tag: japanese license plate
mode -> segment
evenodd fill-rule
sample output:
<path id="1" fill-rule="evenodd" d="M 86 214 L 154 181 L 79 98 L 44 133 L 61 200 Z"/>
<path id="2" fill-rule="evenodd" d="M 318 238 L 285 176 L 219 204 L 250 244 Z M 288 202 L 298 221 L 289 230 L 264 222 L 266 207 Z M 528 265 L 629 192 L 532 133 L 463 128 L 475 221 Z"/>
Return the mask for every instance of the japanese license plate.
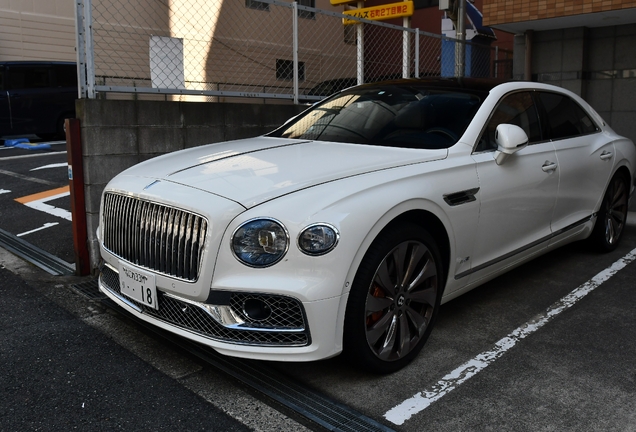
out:
<path id="1" fill-rule="evenodd" d="M 151 308 L 158 309 L 155 276 L 154 274 L 145 272 L 121 262 L 119 264 L 119 276 L 121 292 L 128 297 Z"/>

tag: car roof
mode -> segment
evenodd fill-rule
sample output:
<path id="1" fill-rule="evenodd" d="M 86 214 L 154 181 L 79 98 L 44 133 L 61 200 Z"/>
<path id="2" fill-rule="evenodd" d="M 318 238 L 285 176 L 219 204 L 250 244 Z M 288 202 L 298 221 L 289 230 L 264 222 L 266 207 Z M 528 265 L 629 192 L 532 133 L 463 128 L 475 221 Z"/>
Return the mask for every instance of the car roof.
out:
<path id="1" fill-rule="evenodd" d="M 427 77 L 425 78 L 411 78 L 399 79 L 363 84 L 360 86 L 370 88 L 381 87 L 389 85 L 406 85 L 441 88 L 484 92 L 488 92 L 493 88 L 500 84 L 508 81 L 502 80 L 486 78 L 476 78 L 436 77 Z"/>

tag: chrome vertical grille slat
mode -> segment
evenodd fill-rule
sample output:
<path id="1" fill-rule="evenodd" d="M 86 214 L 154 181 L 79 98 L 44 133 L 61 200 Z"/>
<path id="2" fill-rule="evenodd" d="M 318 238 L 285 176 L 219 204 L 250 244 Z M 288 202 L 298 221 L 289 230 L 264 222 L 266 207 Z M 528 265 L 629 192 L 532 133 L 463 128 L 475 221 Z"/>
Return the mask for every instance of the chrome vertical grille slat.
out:
<path id="1" fill-rule="evenodd" d="M 132 256 L 134 257 L 134 262 L 138 263 L 141 258 L 139 246 L 141 240 L 141 236 L 139 228 L 139 224 L 141 219 L 142 206 L 140 201 L 135 201 L 134 209 L 134 213 L 131 215 L 132 219 L 130 223 L 132 252 Z"/>
<path id="2" fill-rule="evenodd" d="M 165 209 L 162 213 L 161 228 L 160 227 L 161 235 L 161 241 L 159 253 L 160 254 L 159 259 L 159 272 L 166 272 L 166 256 L 164 252 L 167 247 L 167 238 L 166 240 L 167 232 L 167 220 L 169 213 L 169 209 Z"/>
<path id="3" fill-rule="evenodd" d="M 157 228 L 156 224 L 157 220 L 158 206 L 155 205 L 151 205 L 152 209 L 151 213 L 150 232 L 150 247 L 149 260 L 148 265 L 152 268 L 158 268 L 156 265 L 157 241 Z"/>
<path id="4" fill-rule="evenodd" d="M 198 279 L 207 227 L 207 221 L 201 216 L 181 210 L 135 198 L 110 192 L 105 195 L 102 221 L 103 229 L 104 247 L 120 258 L 157 272 L 189 281 L 194 281 Z"/>

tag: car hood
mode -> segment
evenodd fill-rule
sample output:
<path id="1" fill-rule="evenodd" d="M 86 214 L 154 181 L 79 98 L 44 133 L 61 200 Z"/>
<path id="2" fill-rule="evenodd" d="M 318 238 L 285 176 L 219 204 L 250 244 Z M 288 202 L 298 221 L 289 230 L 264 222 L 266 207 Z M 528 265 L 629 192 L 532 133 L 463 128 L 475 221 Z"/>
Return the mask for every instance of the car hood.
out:
<path id="1" fill-rule="evenodd" d="M 274 198 L 316 185 L 348 177 L 405 165 L 443 159 L 447 156 L 448 150 L 422 150 L 315 141 L 308 141 L 263 137 L 213 144 L 168 154 L 152 159 L 127 170 L 121 176 L 146 177 L 150 179 L 171 182 L 199 189 L 229 199 L 249 208 Z"/>

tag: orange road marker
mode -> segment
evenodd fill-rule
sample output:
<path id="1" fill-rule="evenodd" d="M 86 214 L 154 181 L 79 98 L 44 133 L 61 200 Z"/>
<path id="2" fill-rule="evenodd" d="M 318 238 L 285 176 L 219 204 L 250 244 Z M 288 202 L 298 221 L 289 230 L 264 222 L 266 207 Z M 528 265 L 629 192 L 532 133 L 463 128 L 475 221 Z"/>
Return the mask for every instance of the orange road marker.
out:
<path id="1" fill-rule="evenodd" d="M 18 203 L 26 204 L 30 202 L 44 199 L 53 196 L 61 194 L 70 192 L 69 186 L 62 187 L 34 194 L 15 199 Z"/>

